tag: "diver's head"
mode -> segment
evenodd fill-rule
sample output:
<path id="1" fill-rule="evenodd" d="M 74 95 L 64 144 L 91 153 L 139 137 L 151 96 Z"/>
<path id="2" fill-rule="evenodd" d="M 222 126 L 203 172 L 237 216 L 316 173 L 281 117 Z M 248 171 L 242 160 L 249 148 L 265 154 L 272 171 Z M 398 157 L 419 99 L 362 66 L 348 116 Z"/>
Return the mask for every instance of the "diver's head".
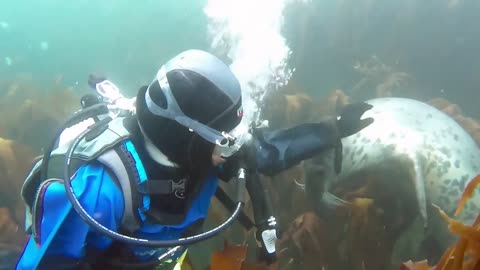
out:
<path id="1" fill-rule="evenodd" d="M 181 53 L 170 60 L 161 67 L 153 81 L 147 88 L 142 88 L 137 95 L 136 113 L 140 127 L 146 138 L 157 148 L 168 157 L 170 161 L 187 170 L 202 167 L 210 167 L 212 163 L 212 156 L 214 148 L 228 150 L 231 141 L 228 133 L 241 123 L 242 115 L 242 109 L 241 88 L 239 82 L 227 65 L 210 53 L 198 50 L 189 50 Z"/>

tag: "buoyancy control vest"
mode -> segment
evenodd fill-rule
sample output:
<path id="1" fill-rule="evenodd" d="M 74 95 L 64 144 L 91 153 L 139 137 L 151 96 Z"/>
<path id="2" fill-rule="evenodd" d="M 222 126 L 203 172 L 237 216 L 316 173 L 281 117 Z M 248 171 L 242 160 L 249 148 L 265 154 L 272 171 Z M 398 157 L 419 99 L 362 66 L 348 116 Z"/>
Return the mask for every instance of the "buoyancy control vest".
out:
<path id="1" fill-rule="evenodd" d="M 146 215 L 150 208 L 150 198 L 142 192 L 145 188 L 153 188 L 147 186 L 147 174 L 130 138 L 130 132 L 123 126 L 124 117 L 118 117 L 109 122 L 108 127 L 95 138 L 82 140 L 72 155 L 72 177 L 77 169 L 91 161 L 96 160 L 103 164 L 116 180 L 124 196 L 125 207 L 120 228 L 128 233 L 138 230 L 146 219 Z M 41 214 L 38 210 L 41 206 L 41 196 L 50 181 L 63 181 L 63 169 L 66 152 L 71 142 L 67 142 L 52 151 L 49 162 L 47 179 L 41 181 L 40 176 L 40 169 L 42 165 L 42 160 L 38 161 L 26 178 L 22 188 L 21 195 L 26 205 L 25 231 L 32 234 L 34 238 L 38 237 L 38 228 L 41 221 Z M 185 191 L 185 186 L 187 179 L 174 180 L 170 179 L 155 181 L 155 193 L 171 194 Z M 156 211 L 155 214 L 159 215 L 163 214 Z M 169 217 L 173 214 L 164 214 Z"/>

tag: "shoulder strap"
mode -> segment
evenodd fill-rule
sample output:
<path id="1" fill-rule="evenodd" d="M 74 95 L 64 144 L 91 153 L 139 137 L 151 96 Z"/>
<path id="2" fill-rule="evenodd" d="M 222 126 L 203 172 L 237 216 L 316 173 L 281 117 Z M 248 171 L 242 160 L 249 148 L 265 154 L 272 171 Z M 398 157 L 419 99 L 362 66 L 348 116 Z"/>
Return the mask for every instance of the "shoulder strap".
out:
<path id="1" fill-rule="evenodd" d="M 124 210 L 121 227 L 130 232 L 136 231 L 141 227 L 144 220 L 145 220 L 144 211 L 148 210 L 149 206 L 149 198 L 143 198 L 137 188 L 138 184 L 147 180 L 145 174 L 138 172 L 142 166 L 137 165 L 129 160 L 128 154 L 122 149 L 125 144 L 131 144 L 131 142 L 127 141 L 116 149 L 109 150 L 97 158 L 97 160 L 106 166 L 114 175 L 122 191 L 124 199 Z"/>

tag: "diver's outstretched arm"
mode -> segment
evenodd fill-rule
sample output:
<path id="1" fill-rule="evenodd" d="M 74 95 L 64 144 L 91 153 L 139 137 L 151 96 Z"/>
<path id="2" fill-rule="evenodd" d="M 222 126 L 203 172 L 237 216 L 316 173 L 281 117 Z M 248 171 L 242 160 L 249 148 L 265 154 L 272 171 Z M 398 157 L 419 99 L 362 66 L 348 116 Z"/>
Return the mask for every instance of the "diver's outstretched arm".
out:
<path id="1" fill-rule="evenodd" d="M 256 169 L 262 174 L 270 176 L 277 174 L 298 164 L 302 161 L 310 158 L 326 150 L 333 149 L 339 141 L 339 134 L 335 120 L 318 123 L 311 123 L 303 124 L 287 129 L 263 132 L 259 131 L 255 136 L 255 161 Z"/>
<path id="2" fill-rule="evenodd" d="M 255 139 L 255 149 L 256 169 L 262 174 L 271 176 L 290 168 L 298 164 L 302 161 L 313 157 L 321 153 L 326 150 L 335 149 L 335 169 L 338 174 L 341 170 L 342 152 L 342 148 L 341 139 L 352 135 L 356 133 L 369 125 L 373 122 L 373 118 L 361 118 L 364 113 L 373 107 L 369 104 L 360 102 L 346 105 L 340 113 L 339 117 L 317 123 L 309 123 L 303 124 L 287 129 L 263 132 L 259 130 L 254 135 Z"/>

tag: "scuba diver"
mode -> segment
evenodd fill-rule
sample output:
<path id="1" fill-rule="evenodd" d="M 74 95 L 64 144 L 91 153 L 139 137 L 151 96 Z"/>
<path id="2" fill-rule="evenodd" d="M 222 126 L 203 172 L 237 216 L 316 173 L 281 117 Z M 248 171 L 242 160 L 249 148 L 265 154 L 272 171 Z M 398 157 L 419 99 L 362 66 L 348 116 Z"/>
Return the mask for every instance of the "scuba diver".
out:
<path id="1" fill-rule="evenodd" d="M 150 85 L 141 87 L 134 99 L 122 99 L 115 86 L 105 78 L 91 76 L 89 83 L 99 94 L 84 96 L 81 101 L 82 108 L 67 121 L 26 178 L 22 191 L 22 197 L 26 204 L 26 229 L 30 236 L 15 269 L 179 269 L 190 245 L 214 236 L 223 231 L 237 219 L 248 228 L 255 227 L 259 246 L 259 256 L 269 263 L 275 260 L 275 242 L 279 237 L 280 231 L 266 193 L 258 178 L 258 174 L 273 175 L 321 152 L 333 148 L 341 150 L 341 138 L 352 135 L 371 123 L 372 119 L 360 119 L 362 114 L 372 106 L 364 103 L 348 105 L 339 118 L 326 122 L 302 125 L 288 130 L 264 131 L 243 125 L 242 93 L 239 82 L 226 64 L 210 53 L 199 50 L 187 50 L 174 57 L 161 67 Z M 223 224 L 204 232 L 203 224 L 214 195 L 233 213 Z M 236 183 L 238 187 L 237 204 L 218 187 L 218 179 Z M 249 220 L 241 210 L 245 189 L 252 199 L 255 221 Z M 83 125 L 83 129 L 74 128 Z"/>

